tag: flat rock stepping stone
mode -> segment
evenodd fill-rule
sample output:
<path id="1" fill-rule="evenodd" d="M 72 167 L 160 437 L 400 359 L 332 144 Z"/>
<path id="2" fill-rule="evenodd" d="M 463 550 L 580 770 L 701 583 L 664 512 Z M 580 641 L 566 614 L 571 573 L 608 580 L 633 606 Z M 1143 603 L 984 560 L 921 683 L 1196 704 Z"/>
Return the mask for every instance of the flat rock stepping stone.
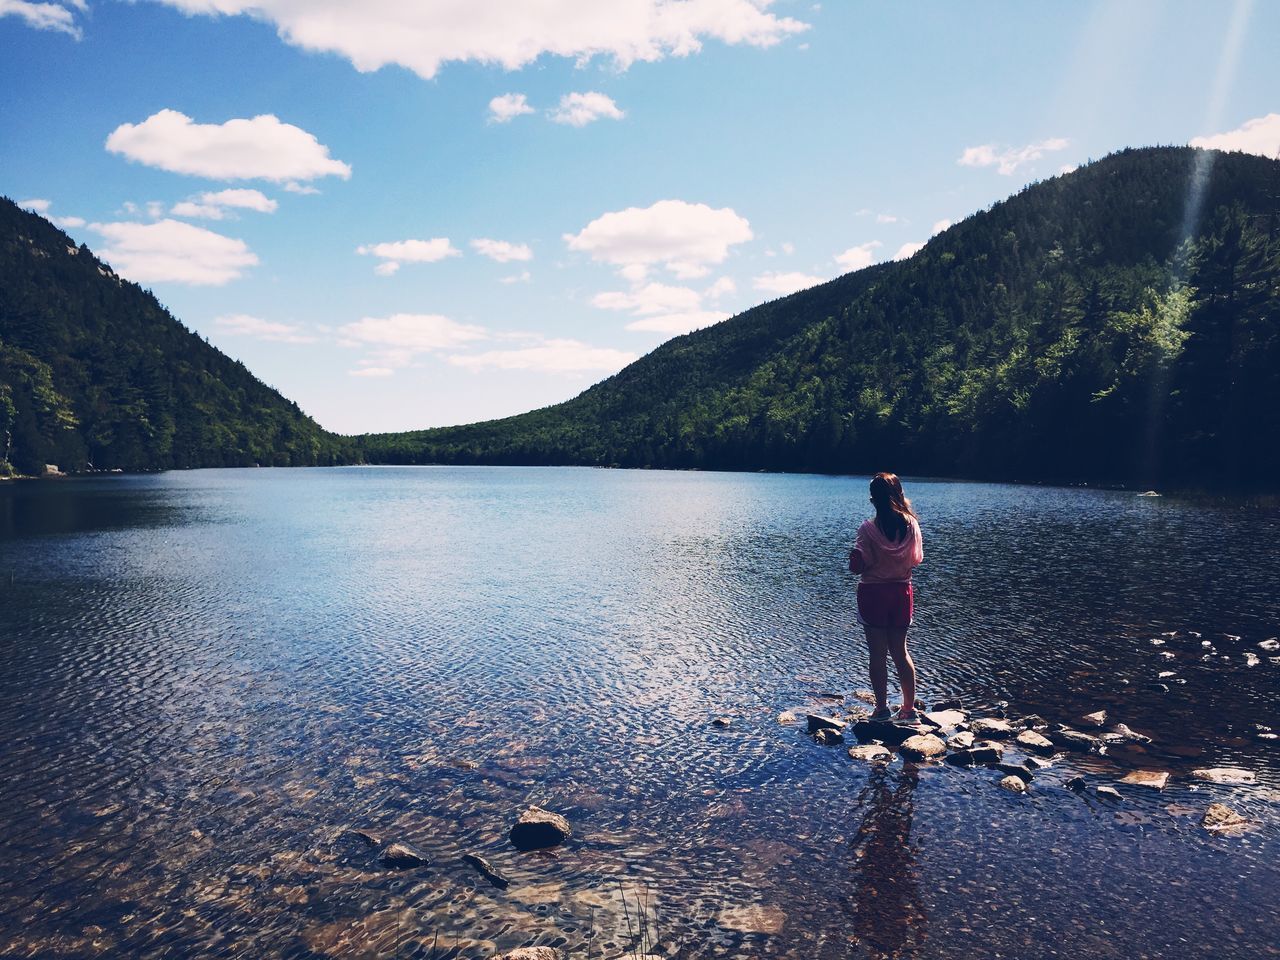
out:
<path id="1" fill-rule="evenodd" d="M 1249 824 L 1249 820 L 1222 803 L 1213 803 L 1207 808 L 1202 819 L 1202 826 L 1211 831 L 1222 831 L 1243 828 Z"/>
<path id="2" fill-rule="evenodd" d="M 1140 743 L 1152 743 L 1152 738 L 1143 734 L 1138 733 L 1122 723 L 1114 725 L 1111 729 L 1111 734 L 1120 736 L 1127 740 Z"/>
<path id="3" fill-rule="evenodd" d="M 853 759 L 871 763 L 889 763 L 894 755 L 884 746 L 877 744 L 869 744 L 851 747 L 848 752 L 849 756 Z"/>
<path id="4" fill-rule="evenodd" d="M 903 741 L 899 749 L 904 756 L 914 760 L 928 760 L 940 756 L 946 752 L 946 745 L 939 737 L 930 734 L 912 736 Z"/>
<path id="5" fill-rule="evenodd" d="M 961 711 L 952 709 L 953 710 L 937 710 L 923 714 L 926 719 L 940 729 L 947 730 L 955 728 L 967 720 L 967 715 Z"/>
<path id="6" fill-rule="evenodd" d="M 1033 730 L 1024 730 L 1017 736 L 1015 741 L 1019 746 L 1042 753 L 1050 753 L 1054 751 L 1055 747 L 1052 741 Z"/>
<path id="7" fill-rule="evenodd" d="M 381 860 L 385 865 L 399 869 L 404 869 L 428 865 L 427 857 L 408 844 L 401 842 L 394 842 L 386 846 L 382 851 Z"/>
<path id="8" fill-rule="evenodd" d="M 1199 779 L 1221 784 L 1252 784 L 1256 782 L 1256 776 L 1253 772 L 1237 768 L 1225 767 L 1213 767 L 1193 770 L 1193 776 Z"/>
<path id="9" fill-rule="evenodd" d="M 845 726 L 845 722 L 828 716 L 817 714 L 809 714 L 806 716 L 808 727 L 808 733 L 814 734 L 823 729 L 829 729 L 837 731 L 843 730 Z"/>
<path id="10" fill-rule="evenodd" d="M 1130 772 L 1118 782 L 1125 784 L 1142 786 L 1161 791 L 1167 784 L 1170 776 L 1167 771 L 1142 770 L 1135 770 Z"/>
<path id="11" fill-rule="evenodd" d="M 876 741 L 895 747 L 912 736 L 932 733 L 933 728 L 918 724 L 895 723 L 886 721 L 872 721 L 864 719 L 856 722 L 853 727 L 853 732 L 858 741 L 864 743 Z"/>
<path id="12" fill-rule="evenodd" d="M 572 832 L 569 823 L 563 816 L 536 806 L 531 806 L 522 812 L 510 832 L 509 838 L 512 844 L 521 850 L 539 849 L 557 845 L 569 837 Z"/>
<path id="13" fill-rule="evenodd" d="M 1007 737 L 1013 734 L 1012 725 L 1006 720 L 991 718 L 980 718 L 973 721 L 970 726 L 973 733 L 979 737 Z"/>
<path id="14" fill-rule="evenodd" d="M 1014 793 L 1025 793 L 1027 790 L 1027 784 L 1023 779 L 1017 776 L 1011 774 L 1006 776 L 999 782 L 999 786 L 1005 790 Z"/>

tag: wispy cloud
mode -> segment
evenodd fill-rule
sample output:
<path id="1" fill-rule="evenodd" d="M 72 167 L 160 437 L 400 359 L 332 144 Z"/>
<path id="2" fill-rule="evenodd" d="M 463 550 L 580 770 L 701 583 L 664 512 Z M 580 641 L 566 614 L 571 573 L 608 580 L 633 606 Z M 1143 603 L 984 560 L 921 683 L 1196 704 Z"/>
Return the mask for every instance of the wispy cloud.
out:
<path id="1" fill-rule="evenodd" d="M 1060 151 L 1070 144 L 1066 138 L 1051 138 L 1017 147 L 986 144 L 966 148 L 957 160 L 958 165 L 974 167 L 986 167 L 995 166 L 999 174 L 1009 176 L 1015 173 L 1018 169 L 1043 157 L 1046 153 Z"/>
<path id="2" fill-rule="evenodd" d="M 215 331 L 232 336 L 243 336 L 266 341 L 296 344 L 308 344 L 317 342 L 317 338 L 306 333 L 300 324 L 268 321 L 248 314 L 230 314 L 215 318 L 213 323 Z"/>
<path id="3" fill-rule="evenodd" d="M 626 115 L 609 96 L 598 92 L 585 93 L 570 93 L 563 96 L 558 105 L 549 115 L 554 122 L 579 127 L 603 118 L 619 120 Z"/>
<path id="4" fill-rule="evenodd" d="M 519 116 L 534 113 L 534 109 L 529 105 L 525 94 L 511 93 L 492 98 L 489 102 L 489 118 L 492 123 L 507 123 Z"/>

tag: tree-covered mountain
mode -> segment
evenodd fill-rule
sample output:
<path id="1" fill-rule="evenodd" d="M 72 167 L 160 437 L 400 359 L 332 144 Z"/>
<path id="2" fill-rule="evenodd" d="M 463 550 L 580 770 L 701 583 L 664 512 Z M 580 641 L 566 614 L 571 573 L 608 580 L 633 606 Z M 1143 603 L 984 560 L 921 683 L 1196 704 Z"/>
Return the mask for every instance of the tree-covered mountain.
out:
<path id="1" fill-rule="evenodd" d="M 350 457 L 350 443 L 325 432 L 293 403 L 254 377 L 244 365 L 226 356 L 177 321 L 150 293 L 124 279 L 46 220 L 0 198 L 0 471 L 38 472 L 46 462 L 68 469 L 161 469 L 177 467 L 326 464 Z"/>
<path id="2" fill-rule="evenodd" d="M 897 472 L 994 478 L 1280 487 L 1280 163 L 1256 156 L 1179 148 L 1130 149 L 1029 188 L 947 230 L 908 260 L 867 268 L 671 341 L 571 401 L 511 418 L 464 426 L 356 438 L 366 460 L 402 463 L 582 464 L 698 468 Z"/>

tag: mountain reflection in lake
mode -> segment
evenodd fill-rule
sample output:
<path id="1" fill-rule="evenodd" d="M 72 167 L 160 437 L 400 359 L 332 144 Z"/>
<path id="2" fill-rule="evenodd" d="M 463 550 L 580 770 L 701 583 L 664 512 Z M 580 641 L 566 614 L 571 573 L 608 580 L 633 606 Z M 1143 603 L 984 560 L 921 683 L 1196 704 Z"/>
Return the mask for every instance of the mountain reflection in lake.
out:
<path id="1" fill-rule="evenodd" d="M 1098 708 L 1155 740 L 1053 764 L 1022 797 L 1000 791 L 995 771 L 893 764 L 883 771 L 816 744 L 778 714 L 868 686 L 844 557 L 867 502 L 863 478 L 496 468 L 353 469 L 215 471 L 0 486 L 0 955 L 51 957 L 287 956 L 478 956 L 527 943 L 560 945 L 576 956 L 629 956 L 645 942 L 688 957 L 1257 956 L 1274 949 L 1280 829 L 1276 709 L 1278 655 L 1257 645 L 1280 632 L 1280 512 L 1095 491 L 934 482 L 907 483 L 927 533 L 913 642 L 925 699 L 955 696 L 1073 723 Z M 552 852 L 516 853 L 505 837 L 517 811 L 533 801 L 568 816 L 575 836 Z M 430 867 L 393 871 L 344 829 L 354 826 L 422 849 Z M 1224 801 L 1255 822 L 1238 836 L 1211 836 L 1198 823 L 1209 801 Z M 1171 771 L 1165 791 L 1123 786 L 1119 802 L 1093 793 L 1136 767 Z M 1192 778 L 1203 765 L 1253 771 L 1256 783 L 1229 787 Z M 480 853 L 512 881 L 499 890 L 460 858 Z M 1089 781 L 1083 794 L 1063 786 L 1077 772 Z"/>

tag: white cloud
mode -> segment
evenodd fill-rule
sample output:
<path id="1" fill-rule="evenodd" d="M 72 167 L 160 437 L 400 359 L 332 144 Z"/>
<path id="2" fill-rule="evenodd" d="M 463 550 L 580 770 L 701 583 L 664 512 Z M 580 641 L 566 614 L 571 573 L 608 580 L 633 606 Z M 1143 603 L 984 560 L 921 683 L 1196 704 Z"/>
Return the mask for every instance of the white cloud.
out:
<path id="1" fill-rule="evenodd" d="M 616 291 L 599 293 L 592 298 L 591 305 L 603 309 L 629 311 L 636 315 L 676 313 L 698 310 L 701 303 L 701 294 L 691 288 L 674 286 L 651 282 L 627 292 Z"/>
<path id="2" fill-rule="evenodd" d="M 737 286 L 734 280 L 729 277 L 725 276 L 719 278 L 706 289 L 705 296 L 711 299 L 718 299 L 723 296 L 733 294 L 737 292 Z"/>
<path id="3" fill-rule="evenodd" d="M 528 0 L 487 0 L 483 2 L 424 2 L 420 0 L 365 0 L 359 4 L 340 0 L 160 0 L 186 13 L 212 16 L 242 14 L 273 24 L 284 42 L 312 51 L 340 53 L 363 73 L 391 64 L 402 66 L 429 80 L 447 61 L 471 61 L 516 70 L 549 53 L 582 62 L 596 56 L 610 57 L 623 70 L 632 63 L 697 53 L 705 39 L 766 48 L 808 28 L 806 23 L 767 12 L 773 0 L 628 0 L 603 4 L 597 0 L 558 0 L 531 4 Z"/>
<path id="4" fill-rule="evenodd" d="M 449 363 L 468 369 L 526 370 L 556 374 L 613 373 L 637 359 L 637 354 L 611 348 L 593 347 L 573 339 L 547 339 L 531 345 L 508 349 L 493 350 L 474 354 L 455 354 L 448 357 Z"/>
<path id="5" fill-rule="evenodd" d="M 689 311 L 689 312 L 669 314 L 639 319 L 627 324 L 626 329 L 630 331 L 643 332 L 653 332 L 672 335 L 684 334 L 722 321 L 730 317 L 730 313 L 714 311 Z"/>
<path id="6" fill-rule="evenodd" d="M 730 208 L 713 209 L 705 204 L 693 204 L 678 200 L 662 200 L 646 208 L 633 207 L 604 214 L 588 224 L 577 234 L 565 234 L 564 238 L 570 250 L 587 253 L 593 260 L 621 267 L 626 278 L 635 281 L 643 278 L 645 267 L 660 263 L 682 280 L 702 276 L 709 272 L 709 266 L 724 262 L 732 246 L 753 239 L 749 222 Z"/>
<path id="7" fill-rule="evenodd" d="M 1062 175 L 1068 174 L 1075 171 L 1078 167 L 1078 165 L 1072 164 L 1064 164 L 1059 169 L 1059 174 Z"/>
<path id="8" fill-rule="evenodd" d="M 789 242 L 782 242 L 781 247 L 782 253 L 786 255 L 790 255 L 794 253 L 795 247 L 793 243 Z"/>
<path id="9" fill-rule="evenodd" d="M 779 296 L 784 296 L 826 282 L 827 278 L 805 274 L 801 272 L 767 272 L 753 278 L 753 289 Z"/>
<path id="10" fill-rule="evenodd" d="M 1066 148 L 1070 142 L 1064 138 L 1050 138 L 1045 140 L 1018 147 L 1006 147 L 1002 149 L 993 144 L 985 144 L 966 148 L 957 160 L 958 165 L 977 167 L 997 166 L 997 173 L 1008 176 L 1013 174 L 1017 169 L 1042 157 L 1045 153 L 1058 151 Z"/>
<path id="11" fill-rule="evenodd" d="M 385 318 L 369 317 L 339 327 L 340 338 L 350 344 L 375 348 L 383 366 L 406 366 L 415 354 L 455 348 L 474 341 L 488 339 L 488 333 L 481 327 L 459 323 L 439 314 L 413 314 L 398 313 Z"/>
<path id="12" fill-rule="evenodd" d="M 312 185 L 300 184 L 295 181 L 289 181 L 284 184 L 283 189 L 287 192 L 303 195 L 313 195 L 318 194 L 322 191 Z"/>
<path id="13" fill-rule="evenodd" d="M 900 221 L 898 216 L 881 213 L 876 215 L 875 220 L 877 224 L 891 224 Z"/>
<path id="14" fill-rule="evenodd" d="M 86 225 L 85 219 L 77 216 L 67 216 L 65 217 L 52 217 L 51 220 L 54 224 L 62 228 L 78 228 Z"/>
<path id="15" fill-rule="evenodd" d="M 98 253 L 121 274 L 136 282 L 171 282 L 195 285 L 221 285 L 241 276 L 245 269 L 259 263 L 258 258 L 242 240 L 232 238 L 186 223 L 164 218 L 156 223 L 116 222 L 89 224 L 90 228 L 105 237 L 109 244 Z"/>
<path id="16" fill-rule="evenodd" d="M 626 115 L 608 95 L 597 92 L 575 93 L 563 95 L 556 109 L 549 112 L 550 118 L 557 123 L 581 127 L 601 118 L 621 119 Z"/>
<path id="17" fill-rule="evenodd" d="M 65 6 L 46 2 L 29 2 L 29 0 L 0 0 L 0 17 L 9 16 L 18 16 L 30 27 L 40 30 L 49 30 L 66 33 L 77 39 L 81 38 L 81 31 L 75 20 L 74 13 Z M 68 4 L 83 11 L 84 6 L 80 3 L 74 2 Z"/>
<path id="18" fill-rule="evenodd" d="M 267 341 L 299 344 L 314 343 L 317 338 L 305 334 L 301 325 L 269 321 L 246 314 L 231 314 L 214 318 L 214 327 L 217 332 L 229 335 L 250 337 Z"/>
<path id="19" fill-rule="evenodd" d="M 1193 138 L 1190 142 L 1191 147 L 1229 151 L 1239 151 L 1274 158 L 1280 150 L 1280 113 L 1270 113 L 1264 116 L 1251 119 L 1238 128 L 1227 132 Z"/>
<path id="20" fill-rule="evenodd" d="M 509 242 L 483 238 L 471 240 L 471 247 L 482 255 L 500 263 L 505 263 L 515 261 L 528 261 L 532 259 L 533 255 L 531 248 L 525 244 L 514 244 Z"/>
<path id="21" fill-rule="evenodd" d="M 329 156 L 329 151 L 315 136 L 268 113 L 249 119 L 233 119 L 221 124 L 199 124 L 180 112 L 165 108 L 138 124 L 123 123 L 108 136 L 105 148 L 135 161 L 167 171 L 224 180 L 243 179 L 264 179 L 272 181 L 304 181 L 332 175 L 347 179 L 352 171 L 348 165 Z"/>
<path id="22" fill-rule="evenodd" d="M 513 274 L 500 278 L 499 282 L 504 284 L 525 283 L 531 281 L 531 274 L 527 269 L 518 274 Z"/>
<path id="23" fill-rule="evenodd" d="M 356 253 L 362 255 L 372 255 L 384 261 L 375 268 L 375 273 L 381 276 L 389 276 L 395 273 L 403 263 L 430 263 L 461 255 L 461 251 L 454 247 L 449 239 L 444 237 L 427 240 L 411 239 L 400 241 L 379 243 L 371 245 L 362 245 L 356 248 Z"/>
<path id="24" fill-rule="evenodd" d="M 348 375 L 353 377 L 382 378 L 390 377 L 394 375 L 394 370 L 388 367 L 370 366 L 349 370 Z"/>
<path id="25" fill-rule="evenodd" d="M 50 200 L 42 198 L 32 198 L 18 201 L 17 206 L 23 209 L 35 212 L 42 215 L 47 215 L 50 209 L 52 204 Z"/>
<path id="26" fill-rule="evenodd" d="M 949 219 L 942 219 L 935 222 L 932 227 L 931 235 L 935 235 L 944 231 L 953 225 Z"/>
<path id="27" fill-rule="evenodd" d="M 170 211 L 172 215 L 220 220 L 224 218 L 228 208 L 252 210 L 267 213 L 275 212 L 279 203 L 255 189 L 226 189 L 221 191 L 203 193 L 194 198 L 175 204 Z"/>
<path id="28" fill-rule="evenodd" d="M 527 104 L 527 98 L 525 94 L 510 93 L 492 98 L 489 103 L 490 121 L 496 123 L 506 123 L 518 116 L 534 113 L 534 109 Z"/>
<path id="29" fill-rule="evenodd" d="M 880 241 L 871 241 L 863 244 L 851 247 L 834 257 L 835 262 L 848 271 L 855 271 L 871 265 L 875 258 L 874 251 L 882 245 Z"/>
<path id="30" fill-rule="evenodd" d="M 894 255 L 893 259 L 896 261 L 908 259 L 927 245 L 923 242 L 909 242 L 903 244 Z"/>

